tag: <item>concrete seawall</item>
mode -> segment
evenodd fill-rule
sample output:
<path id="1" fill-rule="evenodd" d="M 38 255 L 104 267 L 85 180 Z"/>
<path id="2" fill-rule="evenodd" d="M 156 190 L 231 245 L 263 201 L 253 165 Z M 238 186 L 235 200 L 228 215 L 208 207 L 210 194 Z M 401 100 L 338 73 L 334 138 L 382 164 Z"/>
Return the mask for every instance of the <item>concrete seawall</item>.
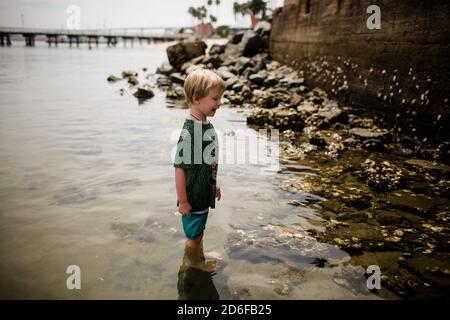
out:
<path id="1" fill-rule="evenodd" d="M 446 14 L 450 11 L 450 2 L 409 0 L 396 1 L 342 0 L 285 0 L 284 7 L 274 12 L 270 44 L 270 48 L 273 58 L 281 62 L 289 64 L 304 73 L 305 80 L 311 86 L 318 86 L 326 90 L 340 102 L 360 107 L 363 112 L 372 115 L 386 126 L 395 127 L 395 131 L 400 136 L 435 144 L 450 141 L 449 92 L 449 46 L 450 22 Z M 381 29 L 369 29 L 365 23 L 371 15 L 366 8 L 374 4 L 381 8 Z"/>

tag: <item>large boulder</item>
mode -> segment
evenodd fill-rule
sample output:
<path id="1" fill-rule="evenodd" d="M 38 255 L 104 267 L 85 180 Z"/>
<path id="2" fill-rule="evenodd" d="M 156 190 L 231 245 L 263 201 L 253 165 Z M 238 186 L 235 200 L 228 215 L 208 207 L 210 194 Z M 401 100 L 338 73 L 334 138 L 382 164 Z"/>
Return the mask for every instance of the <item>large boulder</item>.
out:
<path id="1" fill-rule="evenodd" d="M 232 36 L 228 43 L 231 44 L 239 44 L 241 41 L 244 35 L 244 33 L 242 32 L 238 33 L 237 33 Z"/>
<path id="2" fill-rule="evenodd" d="M 257 33 L 261 35 L 261 36 L 270 34 L 271 28 L 271 23 L 270 23 L 266 21 L 259 21 L 255 26 L 253 30 Z"/>
<path id="3" fill-rule="evenodd" d="M 247 30 L 242 36 L 241 40 L 238 43 L 237 41 L 240 37 L 230 41 L 225 48 L 224 57 L 236 57 L 240 56 L 251 57 L 260 52 L 265 48 L 265 42 L 259 34 L 252 30 Z"/>
<path id="4" fill-rule="evenodd" d="M 261 52 L 264 46 L 264 42 L 260 35 L 255 32 L 251 30 L 245 32 L 240 44 L 243 48 L 243 55 L 249 57 Z"/>
<path id="5" fill-rule="evenodd" d="M 170 63 L 175 69 L 179 70 L 184 63 L 189 61 L 195 58 L 205 54 L 205 51 L 207 47 L 206 43 L 200 40 L 195 38 L 184 40 L 174 45 L 168 47 L 166 51 L 167 51 L 168 59 Z"/>

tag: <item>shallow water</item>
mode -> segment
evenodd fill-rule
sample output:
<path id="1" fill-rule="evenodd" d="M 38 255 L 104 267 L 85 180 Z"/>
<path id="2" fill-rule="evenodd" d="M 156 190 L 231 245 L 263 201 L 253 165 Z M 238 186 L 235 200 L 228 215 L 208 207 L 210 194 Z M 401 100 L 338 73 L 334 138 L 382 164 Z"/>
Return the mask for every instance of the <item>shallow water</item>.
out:
<path id="1" fill-rule="evenodd" d="M 187 110 L 166 107 L 165 93 L 156 90 L 154 98 L 140 105 L 124 82 L 108 84 L 106 77 L 132 68 L 141 74 L 144 66 L 151 72 L 166 58 L 164 46 L 126 48 L 70 49 L 65 47 L 51 48 L 41 44 L 34 48 L 16 46 L 0 49 L 0 196 L 1 201 L 0 222 L 0 298 L 63 299 L 178 299 L 179 268 L 183 265 L 184 241 L 180 219 L 176 214 L 176 196 L 170 155 Z M 307 219 L 321 220 L 312 209 L 287 205 L 288 201 L 299 197 L 279 189 L 279 182 L 292 172 L 262 176 L 260 166 L 252 164 L 243 165 L 224 164 L 219 167 L 218 180 L 222 187 L 222 199 L 210 215 L 204 238 L 205 251 L 216 251 L 224 256 L 212 280 L 221 299 L 239 298 L 262 299 L 376 299 L 362 287 L 365 283 L 364 269 L 346 264 L 350 257 L 339 249 L 316 241 L 303 230 L 312 226 Z M 218 131 L 246 129 L 245 116 L 233 109 L 221 108 L 211 120 Z M 68 290 L 66 286 L 66 269 L 70 264 L 81 267 L 81 290 Z M 317 263 L 317 259 L 325 259 L 329 262 L 324 266 Z M 120 88 L 128 89 L 122 97 L 119 93 Z"/>

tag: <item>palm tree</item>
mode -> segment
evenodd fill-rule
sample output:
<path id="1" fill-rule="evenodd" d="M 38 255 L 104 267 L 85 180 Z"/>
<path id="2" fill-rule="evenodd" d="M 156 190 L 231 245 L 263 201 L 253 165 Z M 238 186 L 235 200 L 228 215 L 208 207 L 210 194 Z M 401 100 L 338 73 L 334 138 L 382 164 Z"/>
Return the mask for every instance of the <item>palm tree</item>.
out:
<path id="1" fill-rule="evenodd" d="M 266 13 L 267 5 L 266 1 L 262 0 L 252 0 L 248 2 L 248 4 L 249 10 L 255 15 L 256 15 L 261 12 L 262 14 L 262 19 L 263 21 L 266 17 Z"/>
<path id="2" fill-rule="evenodd" d="M 208 6 L 212 6 L 214 2 L 215 6 L 216 4 L 215 16 L 214 15 L 210 15 L 210 20 L 213 24 L 214 23 L 218 20 L 217 19 L 216 17 L 219 16 L 218 10 L 219 11 L 220 0 L 207 0 L 207 4 Z"/>
<path id="3" fill-rule="evenodd" d="M 245 3 L 240 4 L 236 2 L 234 2 L 233 7 L 233 11 L 235 15 L 235 20 L 237 14 L 246 15 L 246 14 L 250 15 L 251 19 L 251 24 L 253 28 L 256 25 L 257 21 L 256 15 L 260 13 L 261 13 L 261 17 L 263 21 L 266 17 L 267 3 L 263 0 L 250 0 Z"/>
<path id="4" fill-rule="evenodd" d="M 194 19 L 198 19 L 198 11 L 197 9 L 193 7 L 189 7 L 188 12 Z"/>
<path id="5" fill-rule="evenodd" d="M 216 6 L 220 5 L 220 0 L 213 0 L 215 1 L 211 0 L 208 0 L 207 2 L 208 6 L 211 6 L 213 3 L 214 2 Z"/>
<path id="6" fill-rule="evenodd" d="M 236 2 L 234 2 L 233 5 L 233 12 L 235 16 L 235 21 L 237 18 L 237 14 L 239 14 L 243 15 L 247 14 L 247 12 L 248 8 L 246 3 L 241 4 Z"/>
<path id="7" fill-rule="evenodd" d="M 204 20 L 207 16 L 207 10 L 205 6 L 202 6 L 198 8 L 199 15 L 199 19 L 203 25 L 204 21 Z"/>
<path id="8" fill-rule="evenodd" d="M 204 18 L 206 18 L 207 14 L 207 10 L 205 6 L 202 6 L 197 8 L 191 7 L 188 9 L 188 13 L 190 14 L 196 19 L 200 20 L 203 25 Z"/>

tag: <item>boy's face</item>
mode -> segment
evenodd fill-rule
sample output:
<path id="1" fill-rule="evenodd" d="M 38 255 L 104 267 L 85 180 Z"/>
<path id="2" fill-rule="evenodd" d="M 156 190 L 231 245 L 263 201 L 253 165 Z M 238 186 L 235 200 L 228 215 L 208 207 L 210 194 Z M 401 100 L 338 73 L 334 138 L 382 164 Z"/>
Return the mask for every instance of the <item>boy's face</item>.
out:
<path id="1" fill-rule="evenodd" d="M 209 90 L 208 95 L 200 99 L 199 100 L 195 99 L 192 108 L 196 108 L 201 112 L 207 117 L 212 117 L 214 116 L 217 109 L 219 109 L 221 102 L 221 98 L 223 93 L 220 89 L 219 87 L 214 87 Z"/>

